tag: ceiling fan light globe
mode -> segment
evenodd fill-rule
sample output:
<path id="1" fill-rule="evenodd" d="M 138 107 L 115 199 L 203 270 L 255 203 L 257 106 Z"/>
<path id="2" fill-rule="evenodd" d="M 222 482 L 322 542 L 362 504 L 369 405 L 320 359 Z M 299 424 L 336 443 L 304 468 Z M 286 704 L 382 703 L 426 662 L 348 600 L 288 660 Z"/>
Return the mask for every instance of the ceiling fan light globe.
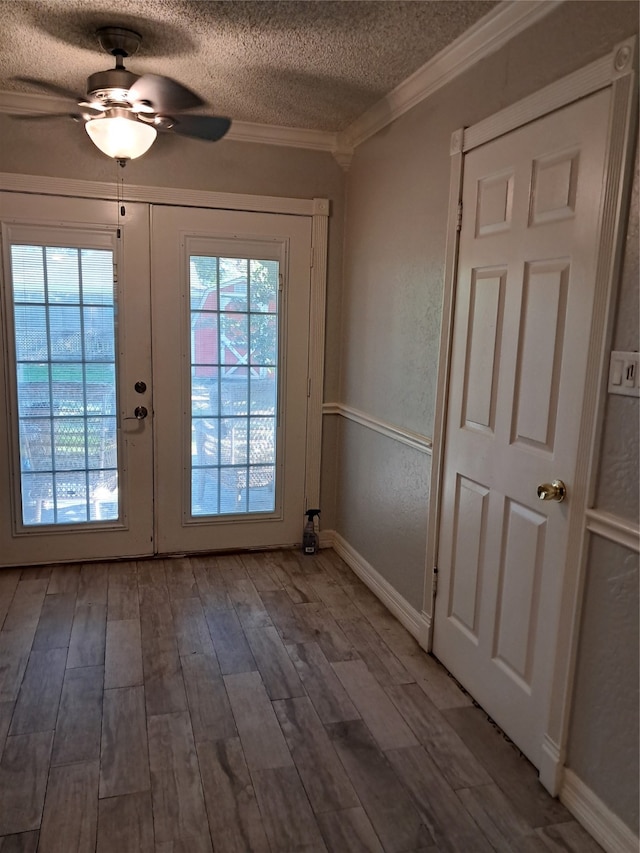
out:
<path id="1" fill-rule="evenodd" d="M 156 139 L 157 131 L 152 125 L 140 122 L 135 119 L 122 116 L 106 116 L 88 120 L 85 125 L 86 131 L 96 147 L 108 156 L 118 160 L 136 159 L 146 153 Z"/>

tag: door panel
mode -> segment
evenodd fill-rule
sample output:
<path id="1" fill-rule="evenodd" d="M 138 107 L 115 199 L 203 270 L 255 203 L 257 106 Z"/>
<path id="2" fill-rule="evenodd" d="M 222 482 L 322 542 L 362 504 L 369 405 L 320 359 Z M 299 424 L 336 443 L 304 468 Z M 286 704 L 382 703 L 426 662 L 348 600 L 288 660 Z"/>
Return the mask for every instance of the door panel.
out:
<path id="1" fill-rule="evenodd" d="M 153 298 L 156 455 L 156 516 L 157 548 L 162 553 L 291 544 L 299 540 L 304 510 L 305 454 L 309 317 L 311 222 L 306 217 L 154 207 L 152 215 Z"/>
<path id="2" fill-rule="evenodd" d="M 133 376 L 151 381 L 148 348 L 148 259 L 135 248 L 149 240 L 145 206 L 129 204 L 118 235 L 115 205 L 109 203 L 0 193 L 3 244 L 2 347 L 5 369 L 0 380 L 2 396 L 8 403 L 0 419 L 1 481 L 12 486 L 6 493 L 6 509 L 0 521 L 1 563 L 6 565 L 61 560 L 102 558 L 152 553 L 152 504 L 151 497 L 152 445 L 150 427 L 135 419 L 127 420 L 135 404 L 144 402 L 133 390 Z"/>
<path id="3" fill-rule="evenodd" d="M 595 286 L 600 204 L 607 140 L 610 93 L 607 89 L 471 151 L 465 158 L 463 200 L 446 434 L 438 565 L 441 581 L 435 609 L 434 652 L 538 767 L 550 693 L 579 434 Z M 537 485 L 560 478 L 567 484 L 569 494 L 563 503 L 539 501 Z"/>
<path id="4" fill-rule="evenodd" d="M 514 443 L 522 442 L 552 454 L 554 447 L 558 405 L 559 381 L 563 357 L 568 285 L 570 274 L 570 261 L 565 259 L 551 261 L 531 262 L 526 264 L 523 293 L 522 326 L 520 345 L 517 364 L 513 439 Z"/>

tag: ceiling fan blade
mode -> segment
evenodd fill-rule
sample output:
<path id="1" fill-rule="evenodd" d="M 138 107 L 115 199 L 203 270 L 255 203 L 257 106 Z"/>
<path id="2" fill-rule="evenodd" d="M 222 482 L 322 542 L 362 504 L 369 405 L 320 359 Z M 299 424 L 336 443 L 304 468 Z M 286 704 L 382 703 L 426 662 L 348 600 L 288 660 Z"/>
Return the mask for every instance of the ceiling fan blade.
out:
<path id="1" fill-rule="evenodd" d="M 61 112 L 57 113 L 6 113 L 10 118 L 29 121 L 34 121 L 55 119 L 62 118 L 70 118 L 76 121 L 80 121 L 83 120 L 83 116 L 78 113 Z"/>
<path id="2" fill-rule="evenodd" d="M 149 102 L 156 113 L 173 113 L 199 106 L 205 103 L 199 96 L 173 79 L 164 76 L 152 74 L 144 74 L 130 87 L 129 98 L 132 103 L 141 102 Z"/>
<path id="3" fill-rule="evenodd" d="M 216 141 L 222 138 L 227 132 L 231 125 L 231 120 L 224 117 L 192 115 L 181 115 L 173 119 L 174 123 L 169 130 L 177 134 L 189 137 L 196 138 L 208 141 Z"/>
<path id="4" fill-rule="evenodd" d="M 24 83 L 34 87 L 39 88 L 51 94 L 61 97 L 68 98 L 76 102 L 83 101 L 85 96 L 77 93 L 58 85 L 45 80 L 29 77 L 16 76 L 12 78 L 14 81 Z"/>

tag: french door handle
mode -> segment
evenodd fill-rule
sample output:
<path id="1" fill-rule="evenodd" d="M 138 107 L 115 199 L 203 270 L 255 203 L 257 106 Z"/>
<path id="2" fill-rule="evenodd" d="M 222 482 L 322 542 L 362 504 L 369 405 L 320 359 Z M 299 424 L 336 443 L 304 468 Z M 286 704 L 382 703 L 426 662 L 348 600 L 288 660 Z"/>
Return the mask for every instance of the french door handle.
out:
<path id="1" fill-rule="evenodd" d="M 124 420 L 144 420 L 148 415 L 148 409 L 144 406 L 137 406 L 134 410 L 134 416 L 126 417 L 125 416 Z"/>

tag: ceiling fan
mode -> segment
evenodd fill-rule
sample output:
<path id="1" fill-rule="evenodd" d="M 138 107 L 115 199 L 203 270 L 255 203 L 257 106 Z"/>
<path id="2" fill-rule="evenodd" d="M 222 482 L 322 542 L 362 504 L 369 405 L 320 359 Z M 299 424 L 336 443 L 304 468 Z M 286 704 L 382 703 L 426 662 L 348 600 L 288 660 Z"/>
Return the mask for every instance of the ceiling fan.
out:
<path id="1" fill-rule="evenodd" d="M 115 58 L 115 68 L 91 74 L 87 80 L 87 95 L 83 96 L 48 81 L 29 77 L 18 77 L 14 79 L 70 100 L 69 109 L 60 112 L 15 115 L 16 118 L 44 119 L 66 117 L 85 122 L 87 133 L 99 149 L 124 165 L 126 161 L 140 156 L 148 150 L 156 139 L 157 131 L 167 132 L 208 141 L 217 141 L 227 133 L 231 124 L 230 118 L 210 115 L 188 114 L 183 111 L 201 106 L 205 103 L 198 95 L 171 78 L 154 74 L 135 75 L 124 67 L 124 59 L 135 54 L 143 38 L 137 32 L 119 27 L 103 27 L 95 33 L 102 48 Z"/>

